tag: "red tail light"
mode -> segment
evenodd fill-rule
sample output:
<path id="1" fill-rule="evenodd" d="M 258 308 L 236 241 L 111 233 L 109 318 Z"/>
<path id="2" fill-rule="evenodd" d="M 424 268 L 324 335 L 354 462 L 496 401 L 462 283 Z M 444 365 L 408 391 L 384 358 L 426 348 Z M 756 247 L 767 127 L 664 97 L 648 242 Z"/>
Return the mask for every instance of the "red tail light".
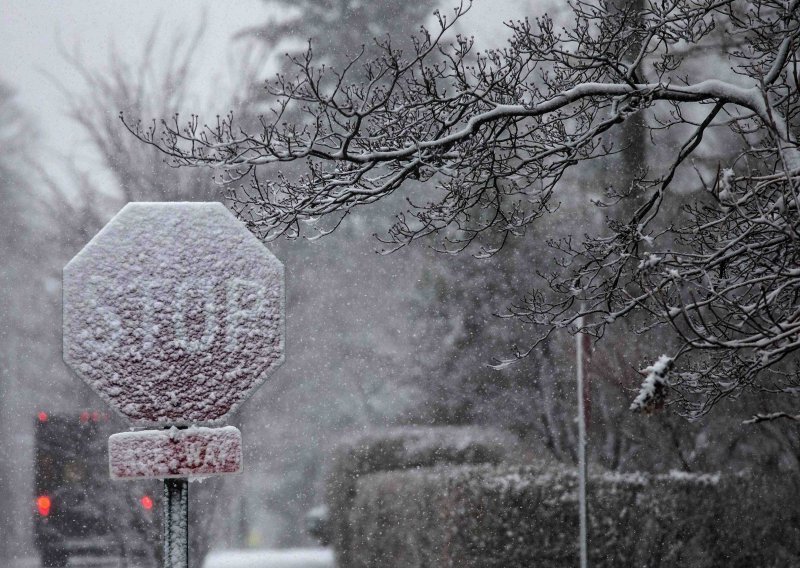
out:
<path id="1" fill-rule="evenodd" d="M 82 423 L 109 421 L 109 414 L 96 411 L 91 411 L 85 410 L 80 413 L 79 417 L 79 421 Z"/>
<path id="2" fill-rule="evenodd" d="M 153 501 L 149 496 L 145 495 L 140 500 L 141 505 L 144 509 L 150 511 L 153 507 Z"/>
<path id="3" fill-rule="evenodd" d="M 51 500 L 47 495 L 42 495 L 37 498 L 36 503 L 37 508 L 40 515 L 46 517 L 49 515 L 51 507 Z"/>
<path id="4" fill-rule="evenodd" d="M 41 422 L 45 422 L 48 420 L 48 416 L 46 412 L 42 411 L 38 413 L 38 420 Z"/>

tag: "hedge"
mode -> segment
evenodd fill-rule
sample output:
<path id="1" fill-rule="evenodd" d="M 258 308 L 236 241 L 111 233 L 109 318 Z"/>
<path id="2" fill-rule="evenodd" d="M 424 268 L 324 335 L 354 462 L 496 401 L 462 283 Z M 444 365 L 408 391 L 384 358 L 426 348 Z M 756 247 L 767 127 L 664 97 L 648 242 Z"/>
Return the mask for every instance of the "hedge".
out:
<path id="1" fill-rule="evenodd" d="M 351 536 L 351 509 L 356 498 L 358 481 L 366 475 L 378 472 L 435 466 L 439 464 L 499 464 L 516 447 L 517 439 L 511 434 L 502 430 L 471 427 L 401 427 L 348 438 L 341 441 L 333 450 L 326 477 L 326 500 L 330 515 L 329 535 L 337 557 L 337 567 L 347 568 L 351 565 L 350 552 L 354 545 Z"/>
<path id="2" fill-rule="evenodd" d="M 350 560 L 352 568 L 402 567 L 407 568 L 559 568 L 578 565 L 577 479 L 574 468 L 547 466 L 444 467 L 373 474 L 359 479 L 350 518 L 352 533 Z M 740 477 L 675 473 L 668 475 L 594 473 L 589 478 L 590 565 L 594 567 L 777 567 L 800 566 L 800 515 L 795 487 Z"/>

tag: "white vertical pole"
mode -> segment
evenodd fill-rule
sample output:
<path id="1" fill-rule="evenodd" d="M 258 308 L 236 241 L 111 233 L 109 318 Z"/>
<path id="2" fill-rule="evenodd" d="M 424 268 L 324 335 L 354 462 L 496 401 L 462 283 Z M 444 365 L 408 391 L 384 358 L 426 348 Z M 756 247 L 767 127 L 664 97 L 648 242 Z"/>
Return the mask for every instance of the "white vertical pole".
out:
<path id="1" fill-rule="evenodd" d="M 586 483 L 587 477 L 586 444 L 586 413 L 584 397 L 583 341 L 583 334 L 579 332 L 576 335 L 577 398 L 578 402 L 578 452 L 579 496 L 580 554 L 580 568 L 588 568 L 588 538 L 587 515 Z M 583 325 L 583 318 L 581 317 L 576 321 L 580 329 Z"/>

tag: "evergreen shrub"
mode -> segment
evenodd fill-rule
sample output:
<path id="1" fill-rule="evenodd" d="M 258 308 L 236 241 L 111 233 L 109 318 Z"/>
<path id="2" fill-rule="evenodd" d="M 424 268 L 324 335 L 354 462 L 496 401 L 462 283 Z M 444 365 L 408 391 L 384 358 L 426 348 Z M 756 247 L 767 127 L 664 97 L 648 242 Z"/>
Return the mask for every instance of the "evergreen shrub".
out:
<path id="1" fill-rule="evenodd" d="M 559 568 L 578 565 L 577 477 L 575 468 L 549 465 L 441 467 L 371 474 L 358 479 L 351 515 L 351 567 L 355 568 L 401 567 L 406 568 Z M 662 475 L 595 473 L 589 475 L 590 566 L 598 567 L 800 567 L 800 517 L 796 485 L 744 477 L 674 473 Z"/>
<path id="2" fill-rule="evenodd" d="M 367 475 L 379 472 L 429 467 L 444 464 L 498 464 L 513 452 L 518 440 L 512 434 L 498 429 L 471 427 L 400 427 L 344 439 L 333 450 L 326 478 L 326 500 L 330 515 L 329 535 L 337 557 L 337 566 L 344 568 L 351 566 L 350 551 L 361 546 L 351 540 L 352 508 L 357 496 L 358 481 Z"/>

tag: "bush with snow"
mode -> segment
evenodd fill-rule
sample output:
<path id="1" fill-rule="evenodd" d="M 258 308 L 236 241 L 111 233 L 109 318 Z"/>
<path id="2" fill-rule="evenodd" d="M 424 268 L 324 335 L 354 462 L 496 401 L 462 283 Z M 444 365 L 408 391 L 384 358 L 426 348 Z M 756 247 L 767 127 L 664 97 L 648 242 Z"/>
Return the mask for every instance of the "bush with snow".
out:
<path id="1" fill-rule="evenodd" d="M 399 566 L 406 568 L 560 568 L 578 565 L 578 538 L 577 477 L 574 468 L 548 465 L 515 466 L 505 465 L 427 468 L 371 474 L 360 479 L 350 519 L 352 526 L 351 567 L 356 568 Z M 776 490 L 763 480 L 682 473 L 659 475 L 594 472 L 589 479 L 590 564 L 596 568 L 628 566 L 667 567 L 783 567 L 800 565 L 800 522 L 796 493 Z"/>
<path id="2" fill-rule="evenodd" d="M 360 545 L 352 541 L 351 523 L 354 514 L 352 508 L 357 496 L 358 480 L 371 473 L 427 467 L 443 464 L 499 464 L 517 444 L 517 440 L 512 434 L 498 429 L 471 427 L 400 427 L 345 439 L 334 449 L 326 481 L 326 499 L 330 513 L 330 537 L 337 556 L 337 565 L 341 568 L 351 567 L 350 551 Z"/>

